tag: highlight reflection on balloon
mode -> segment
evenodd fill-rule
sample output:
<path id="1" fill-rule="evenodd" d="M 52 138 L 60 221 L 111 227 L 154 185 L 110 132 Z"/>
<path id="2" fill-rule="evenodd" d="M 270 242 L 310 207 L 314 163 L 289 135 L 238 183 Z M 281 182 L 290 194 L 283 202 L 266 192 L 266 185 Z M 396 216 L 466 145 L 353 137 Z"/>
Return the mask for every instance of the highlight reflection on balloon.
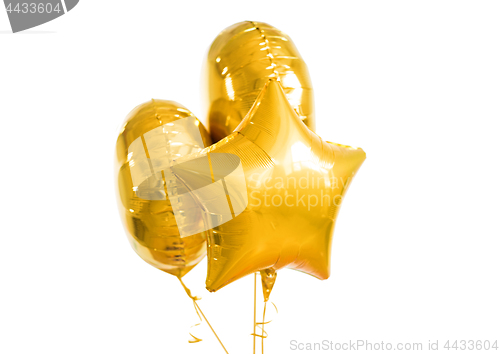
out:
<path id="1" fill-rule="evenodd" d="M 234 133 L 200 152 L 178 160 L 179 163 L 204 155 L 233 154 L 239 157 L 242 164 L 247 188 L 248 205 L 242 213 L 225 223 L 215 227 L 208 233 L 208 271 L 206 284 L 209 291 L 215 291 L 240 278 L 265 269 L 263 286 L 270 289 L 274 283 L 275 271 L 286 267 L 305 272 L 320 279 L 328 279 L 330 270 L 330 249 L 335 222 L 342 200 L 352 179 L 364 160 L 366 155 L 362 149 L 326 142 L 304 125 L 287 98 L 281 84 L 272 78 L 267 83 L 250 111 Z M 191 182 L 188 177 L 182 180 L 189 189 Z"/>
<path id="2" fill-rule="evenodd" d="M 277 78 L 281 83 L 287 98 L 295 111 L 300 118 L 311 130 L 315 129 L 314 107 L 312 86 L 307 67 L 289 36 L 272 26 L 261 22 L 245 21 L 226 28 L 214 41 L 209 51 L 205 64 L 205 76 L 207 91 L 206 104 L 208 112 L 209 128 L 213 140 L 217 141 L 232 133 L 246 115 L 269 78 Z"/>
<path id="3" fill-rule="evenodd" d="M 161 100 L 152 100 L 135 108 L 127 117 L 116 143 L 116 174 L 119 199 L 119 209 L 129 241 L 139 256 L 154 267 L 181 278 L 201 261 L 206 254 L 206 232 L 201 232 L 182 238 L 178 228 L 195 227 L 203 221 L 199 208 L 194 200 L 183 198 L 181 204 L 174 205 L 169 198 L 166 185 L 180 193 L 186 188 L 174 180 L 166 181 L 164 171 L 174 158 L 199 151 L 212 143 L 209 135 L 204 127 L 188 109 L 174 102 Z M 183 219 L 174 214 L 174 206 L 182 211 Z"/>

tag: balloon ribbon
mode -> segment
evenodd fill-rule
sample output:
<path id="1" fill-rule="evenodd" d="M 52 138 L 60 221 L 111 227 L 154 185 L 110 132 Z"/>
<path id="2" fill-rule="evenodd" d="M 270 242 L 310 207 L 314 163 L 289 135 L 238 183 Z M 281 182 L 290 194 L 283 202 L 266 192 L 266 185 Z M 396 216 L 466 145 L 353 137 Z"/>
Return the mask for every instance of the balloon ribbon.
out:
<path id="1" fill-rule="evenodd" d="M 202 311 L 200 307 L 197 302 L 197 301 L 202 299 L 200 298 L 192 295 L 190 289 L 185 285 L 180 276 L 178 276 L 178 278 L 186 293 L 193 302 L 194 307 L 198 316 L 200 320 L 200 323 L 195 324 L 190 328 L 200 325 L 202 320 L 201 315 L 205 321 L 208 325 L 224 350 L 226 354 L 228 354 L 228 352 L 220 339 Z M 202 339 L 198 338 L 191 333 L 190 334 L 193 338 L 193 340 L 189 340 L 189 343 L 196 343 L 202 341 Z"/>
<path id="2" fill-rule="evenodd" d="M 254 282 L 254 332 L 252 333 L 253 339 L 253 354 L 255 354 L 256 346 L 256 337 L 261 337 L 261 354 L 264 354 L 264 339 L 268 337 L 267 333 L 264 329 L 264 325 L 272 322 L 272 320 L 265 322 L 265 318 L 267 306 L 267 300 L 264 301 L 264 305 L 262 322 L 256 322 L 256 291 L 257 277 L 257 273 L 255 273 Z M 261 334 L 257 334 L 256 331 L 257 327 L 261 327 Z M 275 304 L 271 302 L 275 309 L 278 314 L 278 310 Z"/>

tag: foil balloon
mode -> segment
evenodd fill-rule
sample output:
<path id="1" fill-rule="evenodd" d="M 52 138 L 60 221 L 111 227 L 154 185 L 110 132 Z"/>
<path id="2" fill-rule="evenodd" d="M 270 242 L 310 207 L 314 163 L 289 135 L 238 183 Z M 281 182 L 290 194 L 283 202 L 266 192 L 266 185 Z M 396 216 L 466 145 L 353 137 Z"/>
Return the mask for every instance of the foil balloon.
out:
<path id="1" fill-rule="evenodd" d="M 314 107 L 312 86 L 307 67 L 291 39 L 285 34 L 273 26 L 261 22 L 245 21 L 234 25 L 226 29 L 216 38 L 211 46 L 205 62 L 204 72 L 207 90 L 206 103 L 208 112 L 209 128 L 213 140 L 217 141 L 232 133 L 246 115 L 269 78 L 276 78 L 281 82 L 286 96 L 297 115 L 311 130 L 315 129 Z"/>
<path id="2" fill-rule="evenodd" d="M 119 210 L 129 240 L 134 249 L 143 260 L 157 268 L 180 278 L 186 274 L 206 256 L 206 234 L 203 230 L 186 237 L 181 237 L 179 229 L 189 229 L 203 223 L 202 217 L 195 201 L 185 197 L 181 203 L 170 200 L 167 188 L 181 193 L 184 187 L 164 173 L 177 157 L 196 152 L 212 143 L 206 130 L 191 112 L 181 105 L 171 101 L 152 100 L 135 108 L 127 117 L 116 143 L 116 175 L 119 199 Z"/>
<path id="3" fill-rule="evenodd" d="M 289 101 L 280 83 L 275 79 L 270 79 L 266 84 L 249 113 L 233 133 L 211 146 L 188 157 L 180 158 L 174 172 L 190 190 L 194 190 L 199 187 L 197 179 L 192 176 L 207 174 L 190 160 L 206 158 L 212 161 L 226 161 L 226 171 L 236 170 L 236 166 L 241 163 L 244 176 L 225 182 L 228 203 L 233 200 L 240 207 L 246 201 L 247 207 L 237 215 L 217 215 L 220 211 L 210 213 L 211 218 L 229 220 L 212 228 L 208 235 L 208 270 L 206 284 L 208 291 L 216 291 L 230 283 L 249 274 L 262 271 L 265 300 L 275 280 L 275 271 L 286 267 L 304 272 L 321 279 L 328 279 L 330 270 L 330 251 L 334 226 L 342 200 L 355 174 L 365 159 L 365 152 L 361 149 L 324 141 L 304 124 Z M 206 211 L 214 210 L 212 198 L 196 198 Z M 244 191 L 238 178 L 244 178 Z M 211 181 L 218 179 L 212 174 Z M 237 159 L 228 158 L 235 155 Z"/>
<path id="4" fill-rule="evenodd" d="M 119 210 L 129 239 L 134 249 L 143 260 L 157 268 L 177 277 L 186 293 L 192 301 L 200 322 L 193 326 L 199 326 L 204 319 L 226 353 L 226 349 L 197 302 L 200 298 L 193 296 L 181 278 L 200 262 L 206 254 L 206 231 L 200 207 L 186 188 L 171 172 L 171 167 L 175 165 L 175 159 L 194 153 L 211 144 L 210 136 L 199 120 L 186 108 L 172 101 L 152 100 L 135 108 L 127 117 L 116 143 L 116 161 L 115 166 L 119 200 Z M 193 344 L 202 340 L 191 333 L 192 339 L 188 341 Z"/>

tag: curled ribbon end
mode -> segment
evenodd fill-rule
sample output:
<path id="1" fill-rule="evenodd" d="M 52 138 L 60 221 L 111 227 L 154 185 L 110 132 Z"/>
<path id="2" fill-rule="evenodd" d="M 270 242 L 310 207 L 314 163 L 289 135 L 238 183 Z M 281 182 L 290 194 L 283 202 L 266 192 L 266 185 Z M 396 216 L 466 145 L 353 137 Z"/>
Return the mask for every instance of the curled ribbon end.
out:
<path id="1" fill-rule="evenodd" d="M 192 344 L 193 343 L 197 343 L 203 341 L 202 339 L 198 338 L 192 334 L 190 332 L 190 334 L 193 339 L 187 341 Z"/>
<path id="2" fill-rule="evenodd" d="M 222 343 L 220 339 L 214 330 L 201 310 L 201 309 L 197 303 L 197 301 L 202 299 L 200 297 L 194 296 L 191 293 L 190 289 L 188 289 L 182 280 L 180 276 L 176 277 L 178 278 L 181 284 L 186 292 L 187 295 L 192 299 L 195 310 L 200 322 L 190 327 L 192 328 L 201 324 L 203 320 L 202 321 L 202 316 L 203 318 L 212 331 L 224 350 L 226 354 L 228 354 L 227 350 L 226 349 Z M 188 341 L 190 343 L 197 343 L 203 340 L 199 338 L 198 338 L 191 333 L 189 333 L 193 339 Z"/>

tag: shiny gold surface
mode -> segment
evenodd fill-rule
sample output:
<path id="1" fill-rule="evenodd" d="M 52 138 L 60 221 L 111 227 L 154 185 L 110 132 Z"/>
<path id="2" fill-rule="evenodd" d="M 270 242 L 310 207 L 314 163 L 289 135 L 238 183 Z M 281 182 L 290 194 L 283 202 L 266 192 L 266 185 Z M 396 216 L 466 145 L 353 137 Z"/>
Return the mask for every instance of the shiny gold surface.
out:
<path id="1" fill-rule="evenodd" d="M 187 273 L 202 260 L 206 253 L 206 236 L 204 232 L 181 238 L 168 196 L 162 200 L 148 200 L 139 198 L 134 189 L 130 167 L 134 162 L 133 158 L 129 152 L 130 145 L 138 138 L 143 138 L 144 134 L 154 129 L 182 118 L 194 117 L 192 113 L 183 106 L 171 101 L 157 100 L 152 100 L 135 108 L 127 117 L 116 143 L 116 161 L 115 166 L 118 194 L 118 207 L 128 238 L 137 254 L 147 262 L 157 268 L 173 275 L 181 277 Z M 198 120 L 194 120 L 196 133 L 200 132 L 205 146 L 209 146 L 211 142 L 207 131 Z M 153 193 L 158 186 L 162 190 L 164 186 L 158 185 L 158 181 L 151 176 L 140 187 L 147 192 L 149 188 Z M 199 210 L 193 205 L 184 205 L 186 213 L 196 220 Z M 185 147 L 189 142 L 178 144 L 177 149 Z"/>
<path id="2" fill-rule="evenodd" d="M 205 154 L 229 153 L 237 155 L 241 161 L 245 176 L 249 203 L 246 209 L 235 218 L 209 231 L 208 240 L 208 271 L 206 284 L 209 291 L 215 291 L 236 280 L 257 271 L 266 270 L 263 285 L 266 299 L 274 282 L 274 271 L 287 267 L 307 273 L 321 279 L 328 279 L 330 270 L 330 249 L 335 222 L 341 202 L 353 177 L 365 159 L 365 154 L 362 149 L 326 142 L 304 125 L 287 98 L 281 84 L 272 78 L 266 84 L 252 108 L 235 132 L 208 148 L 185 159 L 192 159 Z"/>
<path id="3" fill-rule="evenodd" d="M 271 268 L 270 268 L 265 269 L 260 271 L 264 302 L 268 301 L 276 280 L 277 274 L 275 270 Z"/>
<path id="4" fill-rule="evenodd" d="M 245 21 L 227 28 L 215 39 L 210 49 L 205 63 L 206 99 L 205 105 L 208 111 L 209 129 L 213 140 L 217 141 L 232 133 L 246 115 L 269 78 L 277 78 L 281 83 L 287 98 L 293 108 L 300 118 L 313 132 L 315 127 L 313 92 L 308 70 L 306 65 L 292 41 L 287 35 L 270 25 L 260 22 Z"/>

